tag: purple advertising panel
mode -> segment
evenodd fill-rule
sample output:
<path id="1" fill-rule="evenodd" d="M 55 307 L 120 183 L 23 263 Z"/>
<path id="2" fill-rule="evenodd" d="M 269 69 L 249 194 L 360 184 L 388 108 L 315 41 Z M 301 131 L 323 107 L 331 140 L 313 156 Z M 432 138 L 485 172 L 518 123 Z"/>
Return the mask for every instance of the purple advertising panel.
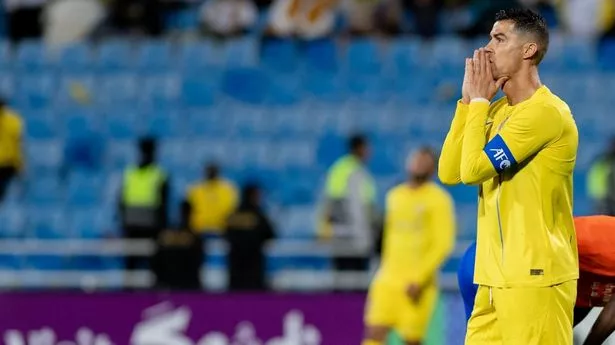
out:
<path id="1" fill-rule="evenodd" d="M 12 294 L 0 294 L 0 332 L 2 344 L 9 345 L 341 345 L 360 345 L 362 332 L 362 318 L 365 296 L 360 294 L 318 295 L 281 294 L 175 294 L 140 293 L 101 294 L 16 293 Z"/>

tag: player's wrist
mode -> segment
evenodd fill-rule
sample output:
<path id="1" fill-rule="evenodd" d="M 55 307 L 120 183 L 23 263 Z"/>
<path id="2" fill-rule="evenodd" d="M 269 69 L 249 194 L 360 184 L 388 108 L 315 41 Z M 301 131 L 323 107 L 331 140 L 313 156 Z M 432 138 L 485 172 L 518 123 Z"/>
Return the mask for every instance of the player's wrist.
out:
<path id="1" fill-rule="evenodd" d="M 485 103 L 490 104 L 490 102 L 487 98 L 481 97 L 473 97 L 472 99 L 471 97 L 470 103 Z"/>

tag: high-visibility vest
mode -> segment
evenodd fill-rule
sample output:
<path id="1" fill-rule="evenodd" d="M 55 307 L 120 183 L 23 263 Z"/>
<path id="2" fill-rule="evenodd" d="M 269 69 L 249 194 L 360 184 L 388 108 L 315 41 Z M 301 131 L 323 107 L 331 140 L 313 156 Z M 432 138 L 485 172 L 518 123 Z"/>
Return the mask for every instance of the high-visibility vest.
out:
<path id="1" fill-rule="evenodd" d="M 362 166 L 358 158 L 357 158 L 352 155 L 346 155 L 334 163 L 329 172 L 326 183 L 326 194 L 329 199 L 342 199 L 346 196 L 349 179 L 353 173 L 362 168 Z M 367 204 L 375 202 L 376 192 L 375 185 L 370 175 L 366 173 L 361 188 L 361 192 L 360 194 L 363 202 Z"/>
<path id="2" fill-rule="evenodd" d="M 126 170 L 124 175 L 123 192 L 123 202 L 126 207 L 154 208 L 158 206 L 161 202 L 159 193 L 159 189 L 165 178 L 164 174 L 157 166 L 149 166 L 142 168 L 134 167 Z"/>

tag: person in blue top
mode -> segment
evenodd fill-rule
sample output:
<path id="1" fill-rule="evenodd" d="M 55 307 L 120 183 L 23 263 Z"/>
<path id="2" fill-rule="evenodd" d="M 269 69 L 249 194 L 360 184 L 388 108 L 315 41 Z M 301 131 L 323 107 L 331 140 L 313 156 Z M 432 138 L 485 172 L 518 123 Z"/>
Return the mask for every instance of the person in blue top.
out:
<path id="1" fill-rule="evenodd" d="M 473 281 L 474 277 L 474 267 L 476 252 L 476 241 L 471 244 L 464 254 L 460 262 L 457 275 L 460 291 L 463 299 L 467 322 L 470 318 L 474 304 L 474 299 L 477 293 L 478 287 Z"/>

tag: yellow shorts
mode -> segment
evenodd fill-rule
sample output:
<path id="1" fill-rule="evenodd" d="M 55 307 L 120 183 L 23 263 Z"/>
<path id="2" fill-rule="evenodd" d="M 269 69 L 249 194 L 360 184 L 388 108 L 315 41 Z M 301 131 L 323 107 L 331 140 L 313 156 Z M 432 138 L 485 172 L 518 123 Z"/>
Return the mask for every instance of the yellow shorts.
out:
<path id="1" fill-rule="evenodd" d="M 388 327 L 397 331 L 402 338 L 407 341 L 422 341 L 425 337 L 438 297 L 438 290 L 436 286 L 430 286 L 425 289 L 418 303 L 414 304 L 406 293 L 406 287 L 400 285 L 387 283 L 376 279 L 370 287 L 368 297 L 365 314 L 365 322 L 367 326 L 378 327 Z"/>
<path id="2" fill-rule="evenodd" d="M 479 286 L 475 301 L 474 309 L 468 324 L 465 345 L 573 345 L 573 312 L 576 296 L 576 280 L 550 287 L 532 288 L 491 288 L 484 286 Z"/>

